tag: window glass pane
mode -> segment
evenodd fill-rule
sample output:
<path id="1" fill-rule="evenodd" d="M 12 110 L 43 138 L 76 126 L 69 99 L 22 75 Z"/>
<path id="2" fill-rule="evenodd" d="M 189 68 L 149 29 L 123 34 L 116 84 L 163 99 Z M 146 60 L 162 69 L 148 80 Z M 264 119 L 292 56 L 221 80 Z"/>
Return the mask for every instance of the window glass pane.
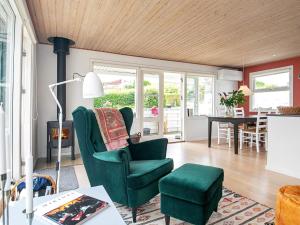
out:
<path id="1" fill-rule="evenodd" d="M 159 124 L 158 120 L 159 116 L 159 75 L 157 74 L 153 74 L 144 72 L 143 90 L 144 92 L 143 98 L 144 104 L 144 115 L 143 130 L 143 134 L 144 136 L 157 135 L 159 134 Z"/>
<path id="2" fill-rule="evenodd" d="M 264 108 L 268 108 L 273 107 L 271 108 L 275 109 L 279 106 L 289 106 L 290 104 L 289 99 L 290 99 L 289 95 L 290 95 L 289 91 L 274 91 L 270 92 L 264 92 L 254 93 L 252 96 L 252 109 Z"/>
<path id="3" fill-rule="evenodd" d="M 279 106 L 288 106 L 291 104 L 290 99 L 290 70 L 282 67 L 280 72 L 274 73 L 272 70 L 268 75 L 268 71 L 264 71 L 264 75 L 252 75 L 251 80 L 252 78 L 253 90 L 253 94 L 254 95 L 250 96 L 251 100 L 251 110 L 255 110 L 259 108 L 271 108 L 275 109 Z"/>
<path id="4" fill-rule="evenodd" d="M 211 115 L 213 110 L 213 78 L 211 77 L 199 77 L 198 80 L 198 103 L 199 101 L 198 108 L 198 114 L 201 115 Z"/>
<path id="5" fill-rule="evenodd" d="M 213 77 L 204 76 L 198 75 L 200 76 L 188 76 L 187 79 L 187 89 L 186 98 L 188 114 L 195 115 L 211 115 L 213 111 L 213 100 L 214 96 L 213 91 Z"/>
<path id="6" fill-rule="evenodd" d="M 6 113 L 6 118 L 10 118 L 10 108 L 12 97 L 11 93 L 12 83 L 12 76 L 10 68 L 10 63 L 12 53 L 13 37 L 13 29 L 14 17 L 8 14 L 6 10 L 8 6 L 0 4 L 0 61 L 0 102 L 3 103 L 3 107 Z M 5 120 L 9 122 L 9 119 Z"/>
<path id="7" fill-rule="evenodd" d="M 104 91 L 105 95 L 94 100 L 94 107 L 108 107 L 115 108 L 119 109 L 124 107 L 128 107 L 132 109 L 134 114 L 133 122 L 131 130 L 131 135 L 137 132 L 136 104 L 136 98 L 135 96 L 137 87 L 136 86 L 136 69 L 132 69 L 116 67 L 105 66 L 99 65 L 94 65 L 94 72 L 98 74 L 103 84 Z"/>
<path id="8" fill-rule="evenodd" d="M 159 110 L 158 106 L 159 102 L 159 75 L 145 73 L 144 76 L 144 117 L 157 117 L 159 114 Z"/>
<path id="9" fill-rule="evenodd" d="M 119 109 L 124 107 L 128 107 L 132 108 L 135 113 L 136 105 L 135 101 L 136 85 L 136 69 L 130 69 L 95 65 L 94 70 L 99 76 L 103 84 L 105 95 L 94 100 L 94 107 L 110 107 Z"/>
<path id="10" fill-rule="evenodd" d="M 181 104 L 182 78 L 180 73 L 170 72 L 165 72 L 164 75 L 164 112 L 163 127 L 163 131 L 164 137 L 167 137 L 171 142 L 182 139 L 181 138 L 182 125 Z"/>
<path id="11" fill-rule="evenodd" d="M 12 127 L 11 129 L 12 121 L 12 101 L 13 95 L 12 91 L 13 83 L 13 64 L 12 66 L 13 61 L 14 35 L 14 31 L 15 17 L 9 5 L 8 1 L 0 1 L 0 102 L 3 104 L 3 108 L 5 112 L 5 130 L 7 137 L 8 142 L 6 151 L 7 163 L 7 167 L 9 170 L 8 176 L 10 179 L 12 170 L 13 170 L 11 145 L 12 141 Z"/>
<path id="12" fill-rule="evenodd" d="M 263 76 L 258 76 L 254 78 L 254 86 L 256 90 L 265 89 L 273 89 L 285 87 L 289 87 L 289 73 L 288 71 L 280 73 Z"/>

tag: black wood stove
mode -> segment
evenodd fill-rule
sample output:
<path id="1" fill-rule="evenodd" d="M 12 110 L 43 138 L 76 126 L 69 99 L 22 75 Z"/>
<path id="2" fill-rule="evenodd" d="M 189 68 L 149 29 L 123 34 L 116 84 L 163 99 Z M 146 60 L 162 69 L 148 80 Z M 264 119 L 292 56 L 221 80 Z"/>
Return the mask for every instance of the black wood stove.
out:
<path id="1" fill-rule="evenodd" d="M 62 140 L 61 144 L 62 148 L 72 147 L 71 148 L 71 159 L 75 161 L 75 153 L 74 130 L 73 121 L 67 120 L 62 122 Z M 58 141 L 59 125 L 58 121 L 48 121 L 47 124 L 47 162 L 51 162 L 51 157 L 52 149 L 54 148 L 58 148 Z"/>
<path id="2" fill-rule="evenodd" d="M 75 150 L 73 121 L 69 120 L 66 120 L 66 85 L 62 85 L 57 87 L 57 97 L 62 107 L 63 116 L 62 133 L 62 148 L 71 147 L 71 159 L 74 160 L 75 156 L 74 152 Z M 69 39 L 61 37 L 51 37 L 47 40 L 54 45 L 53 51 L 57 56 L 57 82 L 61 82 L 66 80 L 66 57 L 69 53 L 69 46 L 75 44 L 75 42 Z M 58 148 L 58 141 L 59 125 L 58 120 L 59 110 L 57 107 L 57 121 L 47 121 L 47 162 L 51 162 L 51 154 L 52 148 Z"/>

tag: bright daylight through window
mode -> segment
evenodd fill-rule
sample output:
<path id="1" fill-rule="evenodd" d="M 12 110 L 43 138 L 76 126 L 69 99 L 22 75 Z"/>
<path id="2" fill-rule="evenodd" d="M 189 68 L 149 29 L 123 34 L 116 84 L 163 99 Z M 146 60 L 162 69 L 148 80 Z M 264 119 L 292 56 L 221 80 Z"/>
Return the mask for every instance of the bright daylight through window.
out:
<path id="1" fill-rule="evenodd" d="M 135 113 L 136 107 L 135 97 L 136 89 L 136 70 L 132 69 L 95 65 L 93 70 L 99 75 L 103 85 L 105 96 L 101 97 L 95 99 L 94 104 L 95 107 L 111 107 L 121 109 L 119 108 L 128 107 L 132 108 Z"/>
<path id="2" fill-rule="evenodd" d="M 214 78 L 211 76 L 192 75 L 188 75 L 187 80 L 187 91 L 186 95 L 187 109 L 190 113 L 192 115 L 212 115 L 213 113 L 213 97 Z"/>
<path id="3" fill-rule="evenodd" d="M 255 73 L 250 74 L 250 82 L 251 82 L 250 86 L 252 90 L 253 94 L 250 98 L 251 104 L 251 110 L 254 111 L 260 108 L 268 109 L 269 108 L 275 109 L 279 106 L 290 106 L 292 103 L 291 98 L 292 100 L 291 91 L 291 78 L 292 70 L 289 66 L 288 68 L 283 68 Z"/>

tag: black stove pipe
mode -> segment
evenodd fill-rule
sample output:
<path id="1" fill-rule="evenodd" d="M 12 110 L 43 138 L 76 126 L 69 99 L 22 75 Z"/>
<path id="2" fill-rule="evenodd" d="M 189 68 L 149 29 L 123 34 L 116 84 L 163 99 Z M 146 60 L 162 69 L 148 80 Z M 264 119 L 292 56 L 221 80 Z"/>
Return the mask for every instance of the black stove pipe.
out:
<path id="1" fill-rule="evenodd" d="M 54 45 L 53 53 L 57 54 L 57 82 L 61 82 L 66 80 L 66 55 L 69 55 L 69 46 L 73 45 L 76 43 L 75 42 L 69 39 L 61 37 L 50 37 L 49 36 L 48 41 Z M 57 97 L 62 107 L 63 115 L 63 121 L 65 121 L 66 117 L 66 86 L 65 84 L 57 87 Z M 57 106 L 57 120 L 59 117 L 59 109 Z"/>

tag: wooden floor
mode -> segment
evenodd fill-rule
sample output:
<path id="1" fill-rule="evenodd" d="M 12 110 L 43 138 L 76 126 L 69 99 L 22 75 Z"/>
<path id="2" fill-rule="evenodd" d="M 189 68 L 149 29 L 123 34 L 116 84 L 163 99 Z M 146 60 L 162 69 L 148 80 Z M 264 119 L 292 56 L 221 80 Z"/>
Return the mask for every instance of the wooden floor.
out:
<path id="1" fill-rule="evenodd" d="M 275 207 L 276 192 L 280 186 L 288 184 L 300 184 L 300 180 L 277 173 L 265 170 L 267 152 L 263 151 L 258 154 L 253 146 L 253 150 L 249 149 L 242 150 L 239 155 L 234 155 L 232 147 L 230 150 L 227 145 L 218 145 L 213 141 L 211 150 L 207 146 L 207 141 L 202 141 L 200 142 L 185 142 L 169 144 L 167 157 L 173 158 L 176 167 L 178 167 L 185 163 L 196 163 L 206 165 L 216 166 L 224 169 L 225 175 L 224 186 L 238 193 L 256 201 L 271 207 Z M 63 160 L 63 166 L 72 165 L 75 169 L 80 187 L 90 186 L 83 165 L 80 165 L 81 160 L 72 161 L 68 158 Z M 39 168 L 48 167 L 52 164 L 38 163 Z"/>

